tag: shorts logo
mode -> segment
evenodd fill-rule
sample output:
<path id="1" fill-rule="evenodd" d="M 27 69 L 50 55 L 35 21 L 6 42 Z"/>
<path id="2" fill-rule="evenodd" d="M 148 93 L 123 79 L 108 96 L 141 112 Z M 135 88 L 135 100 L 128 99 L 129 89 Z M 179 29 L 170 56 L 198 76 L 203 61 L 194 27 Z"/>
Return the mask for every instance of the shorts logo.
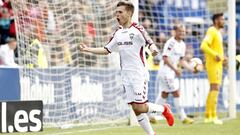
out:
<path id="1" fill-rule="evenodd" d="M 143 94 L 141 93 L 135 93 L 135 95 L 139 95 L 139 96 Z"/>

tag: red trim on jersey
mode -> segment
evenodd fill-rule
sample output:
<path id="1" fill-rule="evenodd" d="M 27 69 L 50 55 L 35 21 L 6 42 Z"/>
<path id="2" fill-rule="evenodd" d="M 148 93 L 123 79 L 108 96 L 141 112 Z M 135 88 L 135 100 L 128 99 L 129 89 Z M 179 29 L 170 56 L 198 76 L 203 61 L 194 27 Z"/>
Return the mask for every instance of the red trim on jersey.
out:
<path id="1" fill-rule="evenodd" d="M 154 44 L 152 43 L 148 45 L 148 49 L 150 49 L 150 46 Z"/>
<path id="2" fill-rule="evenodd" d="M 109 52 L 107 53 L 111 53 L 111 51 L 106 47 L 103 48 L 105 49 Z"/>
<path id="3" fill-rule="evenodd" d="M 107 44 L 111 42 L 114 36 L 114 35 L 110 38 L 110 40 L 107 42 Z M 115 31 L 116 32 L 116 31 Z M 115 33 L 114 34 L 115 34 Z"/>
<path id="4" fill-rule="evenodd" d="M 149 46 L 149 47 L 154 43 L 150 43 L 147 39 L 143 32 L 145 31 L 143 31 L 144 27 L 143 26 L 139 27 L 141 26 L 137 26 L 136 22 L 134 25 L 133 24 L 130 26 L 134 26 L 135 28 L 139 30 L 146 42 Z M 141 27 L 142 27 L 142 28 L 141 29 Z"/>
<path id="5" fill-rule="evenodd" d="M 167 55 L 163 55 L 162 57 L 169 57 Z"/>
<path id="6" fill-rule="evenodd" d="M 143 102 L 138 102 L 132 101 L 134 102 L 130 102 L 127 104 L 134 104 L 132 103 L 139 104 L 144 104 L 148 102 L 148 100 L 147 100 Z"/>
<path id="7" fill-rule="evenodd" d="M 139 54 L 142 62 L 145 67 L 145 64 L 143 54 L 144 50 L 143 52 L 143 47 L 141 47 Z"/>
<path id="8" fill-rule="evenodd" d="M 135 23 L 134 21 L 129 27 L 129 28 L 138 24 L 136 22 Z"/>
<path id="9" fill-rule="evenodd" d="M 120 27 L 117 28 L 119 29 L 116 29 L 109 41 L 108 40 L 107 44 L 111 42 L 111 41 L 114 37 L 115 33 L 120 29 L 122 28 Z"/>

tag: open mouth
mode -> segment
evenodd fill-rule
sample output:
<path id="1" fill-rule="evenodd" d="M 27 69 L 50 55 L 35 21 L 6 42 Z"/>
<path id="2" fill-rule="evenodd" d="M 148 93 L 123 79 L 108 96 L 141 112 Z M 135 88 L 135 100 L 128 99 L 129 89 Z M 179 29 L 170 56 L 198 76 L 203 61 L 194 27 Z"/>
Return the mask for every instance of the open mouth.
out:
<path id="1" fill-rule="evenodd" d="M 117 18 L 117 21 L 120 22 L 120 20 L 121 19 Z"/>

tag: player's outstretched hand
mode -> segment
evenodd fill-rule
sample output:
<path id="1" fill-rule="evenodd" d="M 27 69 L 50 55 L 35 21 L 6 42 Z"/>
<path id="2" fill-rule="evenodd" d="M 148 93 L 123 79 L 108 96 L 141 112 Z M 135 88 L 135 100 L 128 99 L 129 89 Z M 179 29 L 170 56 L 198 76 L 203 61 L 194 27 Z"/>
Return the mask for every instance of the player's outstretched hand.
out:
<path id="1" fill-rule="evenodd" d="M 157 48 L 154 44 L 149 47 L 151 48 L 149 48 L 152 54 L 152 56 L 154 56 L 158 55 L 158 49 Z"/>
<path id="2" fill-rule="evenodd" d="M 88 46 L 82 43 L 80 43 L 79 48 L 80 46 L 80 51 L 86 51 L 88 47 L 86 47 Z"/>

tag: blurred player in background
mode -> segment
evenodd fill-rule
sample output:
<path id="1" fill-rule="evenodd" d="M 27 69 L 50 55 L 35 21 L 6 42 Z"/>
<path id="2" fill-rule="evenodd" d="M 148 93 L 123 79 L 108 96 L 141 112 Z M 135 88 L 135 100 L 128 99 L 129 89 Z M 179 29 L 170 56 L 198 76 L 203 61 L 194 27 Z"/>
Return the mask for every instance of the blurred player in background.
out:
<path id="1" fill-rule="evenodd" d="M 209 123 L 213 122 L 215 124 L 222 124 L 223 122 L 217 118 L 217 107 L 218 95 L 220 87 L 222 80 L 222 70 L 223 62 L 226 60 L 224 56 L 223 39 L 220 31 L 224 26 L 224 20 L 223 13 L 218 13 L 220 14 L 214 14 L 212 18 L 213 24 L 207 31 L 206 35 L 202 42 L 201 47 L 201 48 L 205 55 L 206 63 L 206 69 L 210 86 L 210 90 L 207 99 L 206 103 L 205 118 L 205 123 Z"/>
<path id="2" fill-rule="evenodd" d="M 14 50 L 15 50 L 17 46 L 17 42 L 15 38 L 8 37 L 6 41 L 7 41 L 7 44 L 1 45 L 0 48 L 0 66 L 13 67 L 18 67 L 18 66 L 15 62 L 14 58 L 15 58 L 14 54 Z"/>
<path id="3" fill-rule="evenodd" d="M 145 57 L 144 48 L 147 44 L 153 56 L 157 55 L 158 53 L 157 49 L 151 38 L 148 35 L 144 28 L 141 26 L 131 22 L 131 20 L 134 10 L 133 4 L 127 1 L 122 1 L 117 4 L 116 14 L 116 18 L 120 26 L 115 32 L 110 40 L 105 47 L 97 48 L 91 48 L 84 44 L 80 44 L 80 50 L 82 51 L 89 52 L 97 54 L 108 54 L 114 51 L 118 51 L 120 55 L 121 71 L 121 75 L 123 84 L 127 97 L 127 101 L 132 107 L 137 117 L 138 122 L 148 135 L 153 135 L 155 134 L 152 127 L 151 127 L 147 113 L 161 113 L 166 118 L 169 125 L 171 126 L 174 124 L 174 120 L 172 112 L 167 104 L 161 105 L 154 104 L 152 103 L 148 103 L 148 88 L 149 74 L 145 65 L 146 62 Z"/>
<path id="4" fill-rule="evenodd" d="M 186 60 L 185 61 L 186 46 L 183 40 L 184 39 L 186 30 L 184 25 L 180 24 L 176 24 L 176 26 L 174 26 L 175 35 L 168 40 L 164 46 L 162 57 L 162 60 L 160 64 L 160 69 L 157 77 L 159 81 L 159 87 L 160 91 L 155 103 L 160 104 L 161 104 L 165 103 L 167 98 L 169 94 L 172 94 L 174 98 L 174 105 L 180 117 L 180 120 L 185 124 L 191 124 L 195 121 L 192 119 L 187 117 L 180 101 L 180 97 L 179 80 L 175 76 L 180 77 L 181 75 L 181 69 L 177 66 L 179 65 L 196 74 L 197 70 L 197 69 L 192 68 Z M 153 120 L 154 122 L 154 117 L 150 116 L 151 120 Z"/>

